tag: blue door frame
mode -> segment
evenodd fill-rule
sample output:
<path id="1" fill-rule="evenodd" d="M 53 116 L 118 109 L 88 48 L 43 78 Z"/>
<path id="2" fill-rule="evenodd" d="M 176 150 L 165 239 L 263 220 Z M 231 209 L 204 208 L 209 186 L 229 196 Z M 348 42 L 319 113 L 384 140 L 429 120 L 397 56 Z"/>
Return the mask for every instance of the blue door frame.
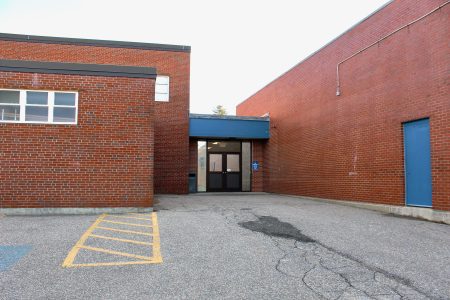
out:
<path id="1" fill-rule="evenodd" d="M 406 205 L 410 206 L 431 207 L 432 205 L 432 185 L 431 162 L 430 139 L 430 134 L 429 119 L 422 119 L 416 121 L 408 122 L 403 124 L 404 140 L 405 181 L 405 197 Z"/>

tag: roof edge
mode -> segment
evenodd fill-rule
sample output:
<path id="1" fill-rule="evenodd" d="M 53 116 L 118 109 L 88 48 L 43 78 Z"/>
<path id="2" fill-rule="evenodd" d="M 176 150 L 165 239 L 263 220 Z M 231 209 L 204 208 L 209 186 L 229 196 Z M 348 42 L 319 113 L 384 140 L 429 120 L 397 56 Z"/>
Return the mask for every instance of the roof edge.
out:
<path id="1" fill-rule="evenodd" d="M 25 42 L 69 45 L 90 46 L 100 47 L 121 48 L 139 49 L 150 50 L 165 51 L 184 52 L 191 53 L 191 46 L 176 45 L 138 42 L 118 41 L 109 40 L 91 39 L 76 38 L 56 37 L 47 36 L 29 35 L 5 33 L 0 33 L 0 40 L 8 41 Z"/>
<path id="2" fill-rule="evenodd" d="M 270 117 L 265 117 L 245 116 L 223 115 L 205 114 L 198 114 L 193 113 L 189 114 L 189 119 L 206 119 L 227 120 L 243 120 L 258 121 L 262 121 L 267 122 L 265 121 L 270 121 Z"/>
<path id="3" fill-rule="evenodd" d="M 36 73 L 55 74 L 78 75 L 97 76 L 118 77 L 141 78 L 150 78 L 155 79 L 157 74 L 156 72 L 156 68 L 148 67 L 125 66 L 90 64 L 69 63 L 53 62 L 33 61 L 13 60 L 0 60 L 0 71 L 13 72 Z"/>

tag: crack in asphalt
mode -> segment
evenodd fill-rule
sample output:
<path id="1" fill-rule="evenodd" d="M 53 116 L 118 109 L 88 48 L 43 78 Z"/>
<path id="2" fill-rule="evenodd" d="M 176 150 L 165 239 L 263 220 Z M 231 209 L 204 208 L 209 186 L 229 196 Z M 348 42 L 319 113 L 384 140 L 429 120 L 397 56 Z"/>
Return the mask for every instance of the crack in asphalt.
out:
<path id="1" fill-rule="evenodd" d="M 262 233 L 270 238 L 275 246 L 283 254 L 277 260 L 274 267 L 276 271 L 284 276 L 297 279 L 320 299 L 332 300 L 349 299 L 377 299 L 381 298 L 386 299 L 438 299 L 415 287 L 409 280 L 377 267 L 368 265 L 359 259 L 328 246 L 304 234 L 290 223 L 283 222 L 272 216 L 262 216 L 255 214 L 250 208 L 238 209 L 231 209 L 218 206 L 205 209 L 190 209 L 182 205 L 184 209 L 176 209 L 175 212 L 215 212 L 225 218 L 226 222 L 232 229 L 237 225 L 250 231 Z M 309 265 L 305 270 L 299 270 L 298 265 L 289 265 L 287 261 L 302 258 L 305 264 Z M 287 246 L 288 250 L 282 248 L 278 240 L 294 240 L 293 246 Z M 327 276 L 332 278 L 324 281 Z M 289 270 L 290 266 L 294 270 Z"/>
<path id="2" fill-rule="evenodd" d="M 288 277 L 292 277 L 301 279 L 304 285 L 312 292 L 317 296 L 322 299 L 326 299 L 321 294 L 316 291 L 305 281 L 305 277 L 307 276 L 309 272 L 316 268 L 316 266 L 311 267 L 310 269 L 303 274 L 303 276 L 299 276 L 293 275 L 283 271 L 280 267 L 282 261 L 288 256 L 288 252 L 280 247 L 279 243 L 273 237 L 269 237 L 274 243 L 277 248 L 282 252 L 283 252 L 283 256 L 278 259 L 275 268 L 278 272 Z M 294 242 L 294 248 L 296 248 L 296 242 Z"/>
<path id="3" fill-rule="evenodd" d="M 357 287 L 352 284 L 351 280 L 342 274 L 338 272 L 331 268 L 326 267 L 323 261 L 322 257 L 321 257 L 316 254 L 319 258 L 319 262 L 320 266 L 326 270 L 331 272 L 343 279 L 348 286 L 353 288 L 358 291 L 362 292 L 364 295 L 370 299 L 373 299 L 367 292 Z M 341 299 L 343 295 L 342 293 L 337 299 Z M 317 247 L 316 245 L 316 249 L 312 250 L 314 251 L 318 248 Z"/>
<path id="4" fill-rule="evenodd" d="M 261 216 L 248 212 L 252 214 L 256 220 L 238 222 L 239 226 L 252 231 L 262 233 L 268 236 L 282 253 L 275 265 L 275 270 L 285 276 L 300 279 L 305 286 L 321 299 L 346 299 L 354 297 L 369 299 L 375 299 L 382 297 L 394 299 L 433 299 L 433 297 L 414 287 L 410 281 L 376 267 L 370 266 L 352 256 L 327 246 L 306 235 L 289 223 L 279 221 L 277 218 L 269 216 Z M 289 266 L 284 263 L 290 259 L 302 257 L 306 263 L 312 265 L 305 271 L 289 270 Z M 294 246 L 287 246 L 289 250 L 283 249 L 275 238 L 286 239 L 295 239 Z M 333 286 L 330 291 L 320 279 L 332 277 L 332 280 L 325 280 L 327 286 Z M 299 243 L 308 245 L 309 249 L 298 248 Z M 234 219 L 239 218 L 238 214 L 234 213 Z M 308 261 L 308 257 L 314 261 Z M 358 277 L 366 277 L 364 280 Z M 296 253 L 299 249 L 301 254 Z"/>
<path id="5" fill-rule="evenodd" d="M 322 294 L 318 292 L 306 282 L 306 278 L 309 274 L 310 272 L 315 270 L 316 268 L 316 266 L 313 267 L 311 267 L 308 271 L 307 270 L 301 278 L 302 281 L 304 285 L 316 295 L 320 298 L 323 299 L 328 299 L 322 295 Z"/>

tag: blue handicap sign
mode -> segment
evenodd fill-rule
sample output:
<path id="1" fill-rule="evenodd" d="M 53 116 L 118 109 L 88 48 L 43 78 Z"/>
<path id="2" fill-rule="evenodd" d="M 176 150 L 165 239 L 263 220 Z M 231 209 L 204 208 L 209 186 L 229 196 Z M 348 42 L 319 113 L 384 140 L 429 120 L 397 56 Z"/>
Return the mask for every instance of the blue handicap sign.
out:
<path id="1" fill-rule="evenodd" d="M 258 161 L 253 161 L 252 164 L 252 168 L 255 172 L 256 171 L 259 169 L 259 165 Z"/>

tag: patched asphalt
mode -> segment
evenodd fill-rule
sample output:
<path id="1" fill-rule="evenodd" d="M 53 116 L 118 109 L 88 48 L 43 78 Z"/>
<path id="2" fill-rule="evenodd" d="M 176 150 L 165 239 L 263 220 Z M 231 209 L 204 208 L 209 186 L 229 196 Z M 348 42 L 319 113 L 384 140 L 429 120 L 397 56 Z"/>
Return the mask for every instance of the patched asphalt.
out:
<path id="1" fill-rule="evenodd" d="M 314 242 L 314 240 L 307 236 L 301 233 L 301 231 L 296 228 L 291 224 L 286 222 L 282 222 L 275 217 L 267 216 L 257 216 L 258 219 L 255 221 L 249 221 L 237 223 L 241 226 L 247 229 L 254 231 L 263 233 L 270 236 L 296 240 L 296 241 L 308 243 L 309 242 Z"/>
<path id="2" fill-rule="evenodd" d="M 450 226 L 419 220 L 393 217 L 372 211 L 293 197 L 268 194 L 256 195 L 227 194 L 222 196 L 214 195 L 158 196 L 157 210 L 163 263 L 159 264 L 62 268 L 62 263 L 78 240 L 97 219 L 99 215 L 83 216 L 0 217 L 0 249 L 5 249 L 3 255 L 9 259 L 0 270 L 0 299 L 256 299 L 450 299 Z M 88 240 L 89 245 L 142 255 L 152 253 L 137 245 L 127 245 L 114 240 Z M 86 263 L 98 261 L 114 261 L 119 258 L 108 254 L 85 251 L 78 258 Z M 10 256 L 12 245 L 26 250 L 17 255 Z M 114 237 L 122 239 L 132 238 L 125 234 L 115 233 Z M 142 222 L 137 220 L 122 218 L 123 222 Z M 128 226 L 111 222 L 110 226 Z"/>

